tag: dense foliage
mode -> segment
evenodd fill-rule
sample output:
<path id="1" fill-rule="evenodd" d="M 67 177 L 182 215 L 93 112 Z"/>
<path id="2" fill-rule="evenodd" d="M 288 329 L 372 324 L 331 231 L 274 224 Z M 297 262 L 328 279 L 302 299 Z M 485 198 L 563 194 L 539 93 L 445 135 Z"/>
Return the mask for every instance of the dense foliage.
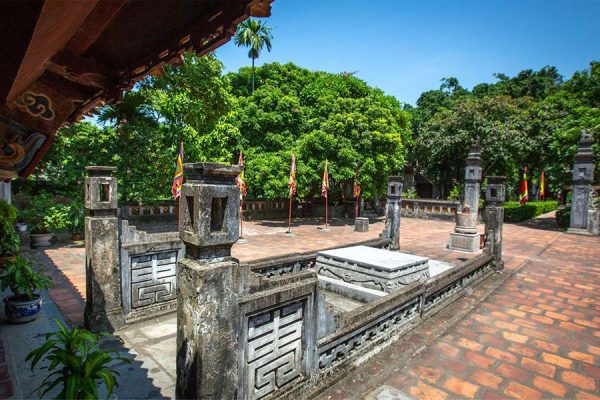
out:
<path id="1" fill-rule="evenodd" d="M 400 172 L 404 165 L 405 144 L 411 140 L 408 113 L 402 110 L 398 101 L 354 77 L 310 71 L 291 64 L 269 64 L 255 69 L 255 91 L 252 93 L 252 68 L 242 68 L 239 72 L 222 76 L 223 65 L 212 55 L 201 58 L 188 54 L 181 66 L 165 68 L 164 76 L 145 80 L 132 92 L 126 93 L 121 104 L 101 109 L 98 119 L 101 126 L 88 121 L 60 130 L 55 144 L 42 165 L 43 176 L 55 185 L 61 185 L 64 194 L 81 197 L 80 188 L 88 165 L 117 165 L 120 200 L 149 202 L 169 198 L 175 158 L 180 140 L 184 142 L 186 161 L 216 161 L 236 163 L 240 151 L 244 150 L 249 198 L 286 198 L 289 169 L 292 154 L 296 154 L 298 173 L 298 192 L 300 196 L 319 196 L 324 161 L 328 158 L 334 199 L 341 199 L 341 185 L 354 177 L 355 165 L 359 166 L 359 180 L 367 197 L 384 193 L 387 176 L 392 172 Z"/>
<path id="2" fill-rule="evenodd" d="M 594 134 L 597 142 L 600 137 L 600 63 L 592 62 L 589 70 L 576 73 L 566 82 L 554 67 L 545 67 L 538 71 L 526 70 L 511 78 L 503 74 L 496 74 L 497 82 L 492 84 L 479 84 L 469 91 L 462 87 L 456 78 L 444 79 L 439 90 L 424 92 L 420 97 L 415 108 L 409 108 L 413 119 L 415 145 L 409 150 L 409 163 L 430 182 L 439 186 L 446 191 L 462 180 L 468 144 L 477 137 L 481 140 L 485 175 L 504 175 L 508 177 L 509 195 L 514 196 L 518 188 L 519 170 L 527 165 L 533 182 L 537 183 L 542 170 L 546 172 L 547 192 L 555 192 L 570 183 L 570 170 L 581 130 L 585 129 Z M 600 149 L 595 145 L 595 152 L 600 155 Z"/>
<path id="3" fill-rule="evenodd" d="M 415 107 L 402 106 L 397 100 L 351 75 L 310 71 L 292 64 L 268 64 L 254 69 L 247 67 L 223 76 L 223 65 L 212 55 L 199 58 L 188 53 L 181 66 L 165 66 L 163 77 L 149 77 L 137 85 L 134 91 L 125 93 L 122 103 L 100 109 L 96 122 L 83 122 L 61 130 L 55 144 L 42 163 L 37 179 L 53 192 L 75 199 L 81 199 L 86 165 L 113 165 L 117 167 L 120 200 L 150 202 L 169 199 L 175 158 L 180 141 L 184 142 L 186 162 L 213 161 L 236 163 L 240 150 L 244 152 L 249 198 L 286 198 L 290 161 L 293 153 L 297 160 L 298 196 L 319 197 L 324 160 L 329 160 L 332 198 L 337 201 L 351 196 L 348 187 L 357 165 L 363 196 L 370 198 L 384 194 L 387 177 L 392 173 L 402 173 L 406 164 L 431 183 L 440 187 L 442 198 L 459 196 L 464 172 L 464 163 L 469 143 L 477 137 L 481 141 L 485 175 L 507 175 L 508 195 L 513 199 L 517 193 L 521 167 L 528 166 L 531 184 L 538 184 L 541 171 L 545 171 L 548 194 L 570 184 L 569 172 L 581 129 L 586 129 L 600 139 L 600 63 L 593 62 L 588 70 L 578 72 L 565 81 L 554 67 L 522 71 L 514 77 L 496 74 L 497 83 L 477 85 L 470 91 L 462 87 L 456 78 L 444 79 L 440 88 L 422 93 Z M 600 155 L 598 144 L 593 150 Z"/>
<path id="4" fill-rule="evenodd" d="M 15 228 L 15 223 L 17 216 L 17 211 L 15 207 L 9 204 L 5 200 L 0 200 L 0 257 L 8 256 L 16 253 L 20 243 L 19 237 Z"/>

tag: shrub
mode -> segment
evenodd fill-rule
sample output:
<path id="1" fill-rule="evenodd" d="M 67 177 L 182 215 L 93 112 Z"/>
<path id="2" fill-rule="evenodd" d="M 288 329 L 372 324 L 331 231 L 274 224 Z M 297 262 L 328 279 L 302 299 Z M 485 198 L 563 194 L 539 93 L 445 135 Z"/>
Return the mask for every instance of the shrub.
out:
<path id="1" fill-rule="evenodd" d="M 532 201 L 534 202 L 529 202 L 521 206 L 518 202 L 506 202 L 504 205 L 504 222 L 519 222 L 534 218 L 537 216 L 557 209 L 558 203 L 555 201 Z"/>
<path id="2" fill-rule="evenodd" d="M 566 205 L 565 207 L 557 210 L 556 215 L 556 221 L 558 226 L 565 229 L 569 227 L 570 221 L 570 212 L 571 210 L 570 205 Z"/>
<path id="3" fill-rule="evenodd" d="M 20 243 L 18 235 L 15 228 L 15 222 L 17 214 L 17 209 L 3 200 L 0 200 L 0 256 L 4 256 L 11 255 L 17 252 Z"/>

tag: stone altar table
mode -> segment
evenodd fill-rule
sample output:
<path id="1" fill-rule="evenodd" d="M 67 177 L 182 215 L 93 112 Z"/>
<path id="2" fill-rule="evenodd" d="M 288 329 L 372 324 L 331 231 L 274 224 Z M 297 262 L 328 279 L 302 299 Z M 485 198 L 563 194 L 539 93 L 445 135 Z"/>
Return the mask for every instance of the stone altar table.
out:
<path id="1" fill-rule="evenodd" d="M 429 278 L 429 271 L 428 258 L 364 246 L 354 246 L 319 252 L 316 261 L 317 274 L 338 279 L 351 284 L 388 293 L 398 287 Z"/>

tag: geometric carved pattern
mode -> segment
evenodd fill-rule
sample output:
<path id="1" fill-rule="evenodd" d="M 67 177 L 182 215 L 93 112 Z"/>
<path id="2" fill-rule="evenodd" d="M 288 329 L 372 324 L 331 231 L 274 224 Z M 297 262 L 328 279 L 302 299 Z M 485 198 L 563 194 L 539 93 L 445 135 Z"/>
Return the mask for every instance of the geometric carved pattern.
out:
<path id="1" fill-rule="evenodd" d="M 176 275 L 177 251 L 169 251 L 155 254 L 134 256 L 131 257 L 131 307 L 135 308 L 176 299 Z"/>
<path id="2" fill-rule="evenodd" d="M 488 263 L 472 271 L 468 274 L 426 297 L 424 304 L 424 311 L 426 311 L 450 297 L 456 294 L 476 280 L 487 274 L 492 269 L 491 264 Z"/>
<path id="3" fill-rule="evenodd" d="M 318 349 L 319 363 L 319 370 L 325 370 L 355 355 L 355 353 L 365 351 L 373 345 L 385 340 L 400 330 L 419 315 L 420 297 L 415 297 L 405 304 L 370 323 L 358 327 L 354 332 L 347 334 L 332 342 Z"/>
<path id="4" fill-rule="evenodd" d="M 250 389 L 249 398 L 258 399 L 265 397 L 288 383 L 301 374 L 303 319 L 304 301 L 298 301 L 291 304 L 253 316 L 248 319 L 248 341 L 246 358 L 247 362 L 246 372 Z"/>

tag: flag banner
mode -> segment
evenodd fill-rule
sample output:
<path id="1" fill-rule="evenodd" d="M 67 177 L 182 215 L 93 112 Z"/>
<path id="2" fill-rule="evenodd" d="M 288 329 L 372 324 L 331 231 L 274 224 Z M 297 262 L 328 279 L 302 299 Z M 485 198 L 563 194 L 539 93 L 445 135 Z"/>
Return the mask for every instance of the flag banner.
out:
<path id="1" fill-rule="evenodd" d="M 328 173 L 328 161 L 326 160 L 325 164 L 323 177 L 322 184 L 322 189 L 321 193 L 324 198 L 328 197 L 329 182 Z"/>
<path id="2" fill-rule="evenodd" d="M 289 187 L 289 198 L 293 197 L 296 193 L 296 164 L 295 157 L 296 156 L 292 155 L 292 160 L 288 185 Z"/>
<path id="3" fill-rule="evenodd" d="M 172 188 L 172 195 L 174 199 L 177 199 L 181 194 L 182 187 L 183 183 L 183 167 L 184 157 L 183 142 L 180 142 L 180 148 L 179 153 L 176 162 L 176 171 L 174 177 Z"/>
<path id="4" fill-rule="evenodd" d="M 247 192 L 247 188 L 245 180 L 245 173 L 243 161 L 243 152 L 240 152 L 239 158 L 238 165 L 242 167 L 242 171 L 241 172 L 236 179 L 236 185 L 239 189 L 240 190 L 240 194 L 242 197 L 246 196 Z"/>
<path id="5" fill-rule="evenodd" d="M 527 168 L 525 167 L 523 171 L 523 177 L 521 182 L 520 191 L 519 202 L 522 206 L 523 205 L 528 202 L 528 191 L 527 172 Z"/>
<path id="6" fill-rule="evenodd" d="M 545 176 L 544 171 L 542 171 L 540 179 L 540 185 L 539 196 L 541 200 L 545 200 Z"/>
<path id="7" fill-rule="evenodd" d="M 358 167 L 356 167 L 355 172 L 355 174 L 353 184 L 353 196 L 354 198 L 358 198 L 360 196 L 361 190 L 361 186 L 357 184 L 358 174 Z"/>

